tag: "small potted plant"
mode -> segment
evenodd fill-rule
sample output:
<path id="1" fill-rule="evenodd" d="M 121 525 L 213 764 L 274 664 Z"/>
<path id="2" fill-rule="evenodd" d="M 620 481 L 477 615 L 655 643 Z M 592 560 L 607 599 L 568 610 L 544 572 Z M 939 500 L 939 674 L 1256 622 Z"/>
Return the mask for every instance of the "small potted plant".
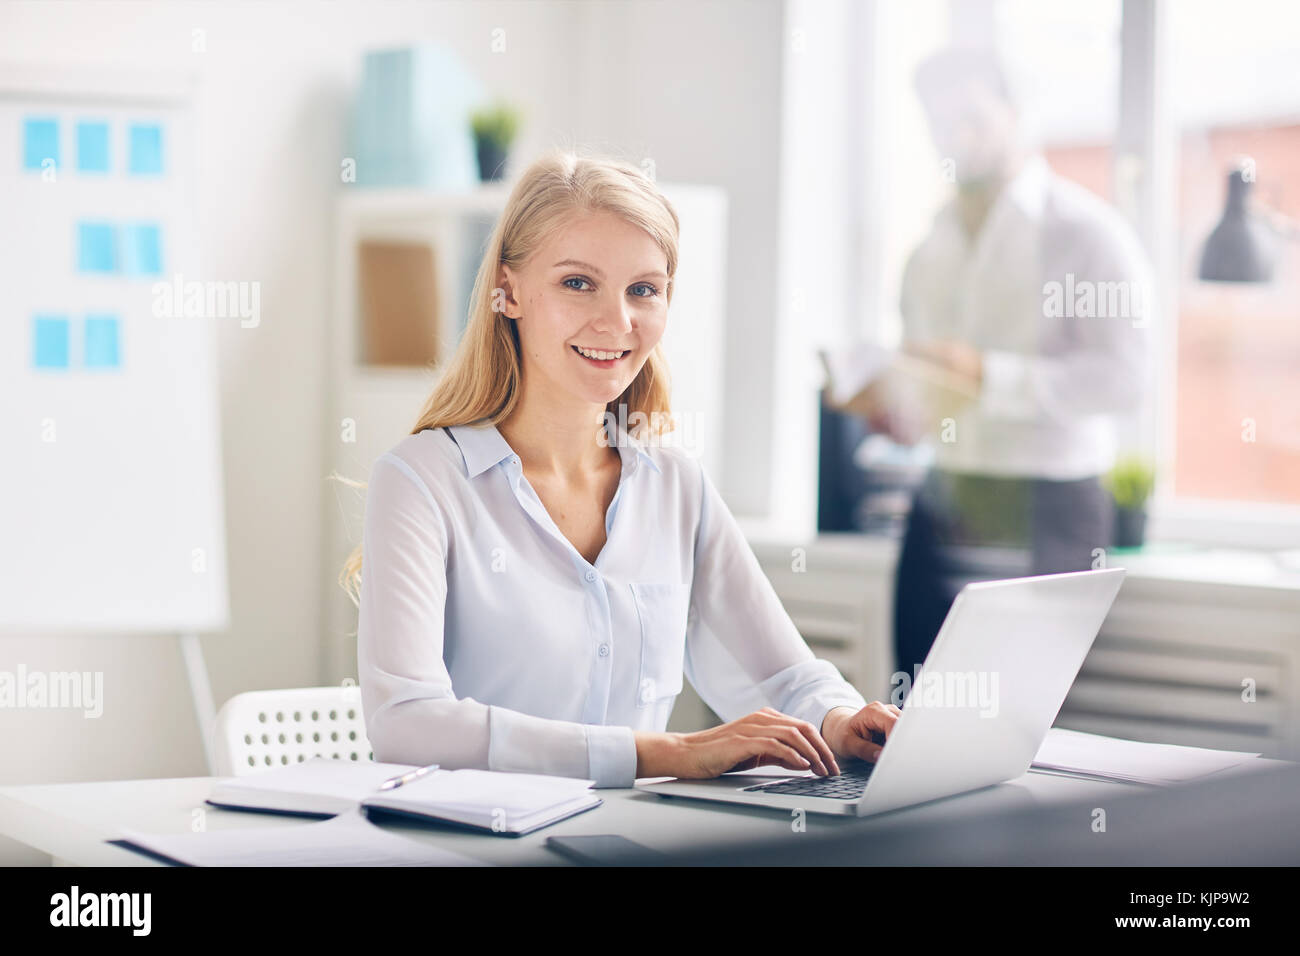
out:
<path id="1" fill-rule="evenodd" d="M 475 140 L 481 181 L 485 182 L 503 179 L 505 159 L 519 125 L 519 112 L 506 103 L 502 102 L 476 111 L 471 114 L 471 124 Z"/>
<path id="2" fill-rule="evenodd" d="M 1107 476 L 1105 483 L 1115 501 L 1115 518 L 1113 544 L 1117 547 L 1137 548 L 1143 545 L 1145 538 L 1146 514 L 1146 504 L 1154 485 L 1154 469 L 1148 461 L 1140 457 L 1130 456 L 1119 460 Z"/>

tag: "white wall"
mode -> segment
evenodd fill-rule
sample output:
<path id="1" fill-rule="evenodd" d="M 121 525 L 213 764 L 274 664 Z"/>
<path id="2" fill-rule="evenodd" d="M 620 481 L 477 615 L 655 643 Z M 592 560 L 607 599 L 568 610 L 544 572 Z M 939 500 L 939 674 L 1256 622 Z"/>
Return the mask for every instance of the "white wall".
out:
<path id="1" fill-rule="evenodd" d="M 724 489 L 737 512 L 763 507 L 767 461 L 765 380 L 772 363 L 781 2 L 549 3 L 302 2 L 209 4 L 122 2 L 0 4 L 0 59 L 7 63 L 196 71 L 202 79 L 197 113 L 203 136 L 198 203 L 207 278 L 261 282 L 262 322 L 255 330 L 232 325 L 220 331 L 221 402 L 232 621 L 229 632 L 203 637 L 216 704 L 241 691 L 337 681 L 322 659 L 321 522 L 327 488 L 321 465 L 331 254 L 331 211 L 345 139 L 345 117 L 363 49 L 436 40 L 456 50 L 491 90 L 520 102 L 530 117 L 515 154 L 523 158 L 552 143 L 586 143 L 653 158 L 663 180 L 719 184 L 730 193 L 727 368 L 732 423 L 725 453 L 733 486 Z M 144 635 L 44 637 L 0 636 L 0 668 L 104 671 L 105 711 L 97 721 L 55 712 L 0 710 L 0 784 L 196 775 L 204 768 L 179 653 L 171 640 Z M 13 844 L 0 843 L 0 863 L 32 859 Z M 492 53 L 490 30 L 506 28 L 507 52 Z M 206 53 L 190 48 L 194 29 L 205 30 Z"/>
<path id="2" fill-rule="evenodd" d="M 603 138 L 654 160 L 658 178 L 672 182 L 717 184 L 727 189 L 730 209 L 727 278 L 724 297 L 728 325 L 726 335 L 724 473 L 720 488 L 733 512 L 765 515 L 769 505 L 772 395 L 770 377 L 775 356 L 773 338 L 776 310 L 781 81 L 784 4 L 775 0 L 740 2 L 710 0 L 591 4 L 585 11 L 586 51 L 576 83 L 586 107 L 579 112 L 575 133 L 598 144 Z"/>

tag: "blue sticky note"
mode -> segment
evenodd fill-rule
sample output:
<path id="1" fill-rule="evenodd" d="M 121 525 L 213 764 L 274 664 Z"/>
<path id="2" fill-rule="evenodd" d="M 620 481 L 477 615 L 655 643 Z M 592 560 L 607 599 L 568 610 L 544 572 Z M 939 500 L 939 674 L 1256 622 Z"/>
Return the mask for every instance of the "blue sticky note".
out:
<path id="1" fill-rule="evenodd" d="M 101 368 L 114 368 L 120 366 L 119 321 L 115 315 L 101 314 L 86 315 L 84 326 L 84 365 L 88 367 Z"/>
<path id="2" fill-rule="evenodd" d="M 83 222 L 78 224 L 78 270 L 84 272 L 112 273 L 118 271 L 118 260 L 116 242 L 116 230 L 112 224 Z"/>
<path id="3" fill-rule="evenodd" d="M 135 224 L 124 227 L 124 248 L 125 272 L 129 275 L 161 275 L 162 266 L 160 228 L 153 224 Z"/>
<path id="4" fill-rule="evenodd" d="M 54 315 L 35 315 L 33 323 L 33 365 L 38 368 L 67 368 L 69 364 L 69 322 L 66 317 Z"/>
<path id="5" fill-rule="evenodd" d="M 24 168 L 29 169 L 42 170 L 45 159 L 53 159 L 56 170 L 59 165 L 59 153 L 58 122 L 53 118 L 29 118 L 24 121 Z"/>
<path id="6" fill-rule="evenodd" d="M 107 123 L 95 121 L 78 122 L 76 129 L 77 155 L 77 167 L 79 172 L 109 172 L 109 128 Z"/>
<path id="7" fill-rule="evenodd" d="M 130 124 L 128 140 L 129 150 L 128 171 L 134 175 L 160 175 L 163 171 L 163 157 L 162 130 L 160 126 L 152 124 Z"/>

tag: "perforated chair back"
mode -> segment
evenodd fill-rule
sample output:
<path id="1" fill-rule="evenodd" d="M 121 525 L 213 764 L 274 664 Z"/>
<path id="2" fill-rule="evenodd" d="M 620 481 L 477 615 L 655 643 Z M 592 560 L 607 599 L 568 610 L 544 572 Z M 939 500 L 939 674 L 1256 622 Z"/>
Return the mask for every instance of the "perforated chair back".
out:
<path id="1" fill-rule="evenodd" d="M 339 686 L 245 692 L 230 698 L 219 711 L 215 723 L 215 769 L 218 776 L 239 776 L 305 761 L 316 756 L 342 760 L 373 761 L 373 753 L 366 734 L 359 687 Z"/>

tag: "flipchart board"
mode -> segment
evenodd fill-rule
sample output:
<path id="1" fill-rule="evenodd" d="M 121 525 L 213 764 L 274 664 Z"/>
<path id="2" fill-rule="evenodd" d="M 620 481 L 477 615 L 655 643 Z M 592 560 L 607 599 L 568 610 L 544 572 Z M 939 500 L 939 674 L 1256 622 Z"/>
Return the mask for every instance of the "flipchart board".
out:
<path id="1" fill-rule="evenodd" d="M 173 293 L 183 283 L 202 279 L 194 207 L 197 151 L 189 80 L 73 75 L 0 66 L 0 416 L 0 525 L 8 539 L 0 552 L 0 632 L 191 632 L 223 630 L 228 619 L 215 334 L 220 317 L 187 315 Z"/>

